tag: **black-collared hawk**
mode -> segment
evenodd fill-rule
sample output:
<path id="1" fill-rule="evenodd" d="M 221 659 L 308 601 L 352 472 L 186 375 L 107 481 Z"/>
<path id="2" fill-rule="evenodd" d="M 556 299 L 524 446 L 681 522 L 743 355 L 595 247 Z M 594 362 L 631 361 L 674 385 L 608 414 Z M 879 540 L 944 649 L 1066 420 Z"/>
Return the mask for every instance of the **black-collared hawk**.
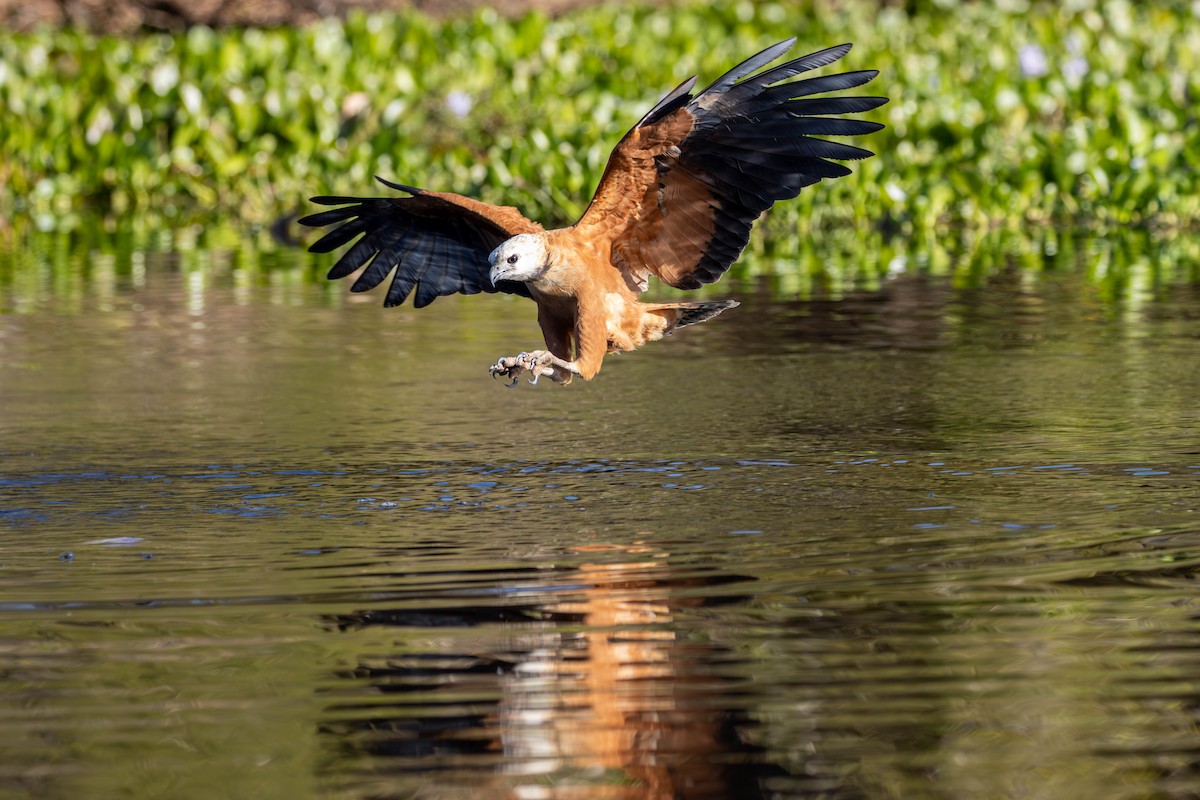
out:
<path id="1" fill-rule="evenodd" d="M 329 252 L 364 234 L 333 266 L 328 277 L 336 280 L 362 269 L 351 291 L 369 291 L 394 272 L 384 306 L 400 305 L 411 293 L 418 308 L 443 295 L 500 291 L 530 297 L 536 304 L 546 349 L 498 359 L 489 372 L 516 380 L 525 372 L 566 384 L 576 375 L 590 380 L 600 369 L 606 353 L 633 350 L 682 326 L 702 322 L 737 304 L 736 300 L 642 304 L 638 299 L 652 275 L 672 288 L 695 289 L 718 280 L 741 255 L 755 220 L 777 201 L 792 198 L 809 184 L 850 174 L 848 167 L 829 160 L 856 160 L 874 155 L 871 151 L 817 137 L 869 134 L 883 127 L 878 123 L 835 116 L 873 110 L 888 98 L 863 96 L 813 97 L 862 85 L 876 76 L 878 71 L 858 71 L 793 80 L 795 76 L 841 59 L 852 47 L 845 43 L 763 70 L 792 47 L 794 38 L 763 50 L 693 96 L 694 76 L 665 96 L 617 143 L 585 214 L 572 226 L 547 231 L 512 207 L 495 206 L 456 194 L 430 191 L 379 180 L 410 196 L 381 198 L 315 197 L 316 204 L 341 206 L 299 220 L 310 227 L 342 223 L 311 246 L 312 252 Z"/>

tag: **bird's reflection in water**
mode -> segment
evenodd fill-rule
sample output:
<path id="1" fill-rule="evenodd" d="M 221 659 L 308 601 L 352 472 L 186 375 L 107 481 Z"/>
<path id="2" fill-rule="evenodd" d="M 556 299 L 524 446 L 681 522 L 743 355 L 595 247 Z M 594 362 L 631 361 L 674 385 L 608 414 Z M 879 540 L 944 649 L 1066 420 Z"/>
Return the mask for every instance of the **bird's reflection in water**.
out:
<path id="1" fill-rule="evenodd" d="M 575 549 L 586 561 L 555 575 L 555 593 L 538 592 L 538 604 L 424 612 L 359 613 L 338 619 L 342 628 L 380 624 L 413 627 L 469 625 L 484 637 L 445 636 L 436 641 L 448 647 L 474 642 L 473 652 L 428 653 L 429 635 L 419 637 L 424 653 L 397 653 L 382 664 L 365 661 L 351 676 L 377 692 L 369 719 L 363 719 L 364 703 L 354 702 L 329 708 L 330 717 L 351 716 L 354 721 L 328 722 L 323 729 L 356 756 L 340 762 L 368 760 L 372 796 L 403 792 L 417 782 L 443 796 L 546 798 L 726 798 L 767 796 L 763 781 L 784 772 L 764 760 L 764 752 L 745 741 L 752 724 L 743 709 L 731 707 L 732 678 L 721 676 L 735 661 L 718 647 L 677 636 L 676 616 L 717 601 L 694 590 L 744 578 L 692 568 L 685 577 L 669 568 L 667 554 L 636 544 Z M 396 692 L 412 692 L 399 704 Z"/>

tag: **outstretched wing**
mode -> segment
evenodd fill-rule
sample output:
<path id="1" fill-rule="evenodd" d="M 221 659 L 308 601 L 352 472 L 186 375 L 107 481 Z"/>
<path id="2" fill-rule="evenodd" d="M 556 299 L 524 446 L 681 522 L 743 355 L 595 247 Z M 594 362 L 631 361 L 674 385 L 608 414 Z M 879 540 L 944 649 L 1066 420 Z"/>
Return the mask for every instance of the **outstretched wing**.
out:
<path id="1" fill-rule="evenodd" d="M 529 297 L 524 283 L 504 281 L 493 285 L 489 277 L 488 255 L 496 246 L 515 235 L 540 231 L 542 226 L 525 218 L 516 208 L 491 205 L 456 194 L 431 192 L 378 179 L 387 186 L 409 193 L 411 197 L 367 198 L 323 196 L 311 198 L 314 203 L 341 207 L 301 218 L 298 223 L 315 227 L 339 225 L 308 248 L 315 253 L 329 252 L 364 234 L 333 266 L 327 277 L 339 280 L 366 266 L 350 289 L 359 293 L 376 287 L 395 270 L 384 304 L 389 307 L 399 305 L 414 291 L 414 307 L 421 308 L 442 295 L 501 291 Z"/>
<path id="2" fill-rule="evenodd" d="M 829 116 L 867 111 L 888 102 L 884 97 L 811 97 L 862 85 L 879 74 L 872 70 L 790 80 L 799 74 L 837 61 L 851 49 L 850 43 L 830 48 L 751 75 L 790 50 L 795 38 L 776 45 L 743 62 L 695 96 L 690 95 L 695 78 L 683 83 L 661 101 L 616 145 L 591 203 L 575 227 L 582 236 L 611 243 L 612 263 L 627 274 L 633 284 L 643 286 L 649 273 L 678 288 L 693 289 L 717 280 L 737 259 L 746 245 L 753 222 L 776 201 L 795 197 L 802 188 L 822 180 L 851 174 L 848 168 L 831 160 L 856 160 L 874 155 L 871 151 L 815 137 L 869 134 L 883 127 L 880 123 Z"/>

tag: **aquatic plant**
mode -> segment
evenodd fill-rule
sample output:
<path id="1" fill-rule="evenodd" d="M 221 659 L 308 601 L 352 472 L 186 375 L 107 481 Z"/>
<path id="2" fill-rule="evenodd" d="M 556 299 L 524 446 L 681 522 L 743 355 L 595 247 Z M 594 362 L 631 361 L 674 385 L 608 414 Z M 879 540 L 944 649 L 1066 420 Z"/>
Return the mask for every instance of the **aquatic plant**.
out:
<path id="1" fill-rule="evenodd" d="M 663 7 L 594 6 L 553 19 L 534 13 L 510 21 L 488 11 L 440 22 L 416 13 L 358 15 L 298 29 L 193 30 L 116 38 L 63 29 L 0 37 L 0 220 L 30 218 L 41 228 L 70 227 L 96 212 L 120 225 L 134 215 L 153 225 L 230 216 L 257 225 L 303 208 L 310 194 L 372 192 L 373 173 L 517 205 L 546 223 L 562 223 L 582 211 L 613 143 L 659 95 L 693 72 L 708 79 L 762 46 L 798 33 L 801 48 L 854 41 L 848 68 L 878 68 L 882 76 L 867 88 L 890 95 L 893 102 L 868 116 L 889 125 L 864 143 L 880 155 L 856 166 L 856 177 L 832 182 L 775 209 L 769 223 L 778 238 L 769 247 L 798 248 L 799 232 L 838 225 L 929 233 L 944 226 L 1015 227 L 1045 223 L 1109 227 L 1143 224 L 1176 230 L 1200 221 L 1200 175 L 1189 165 L 1200 144 L 1193 108 L 1200 81 L 1200 25 L 1189 3 L 1136 4 L 1123 0 L 953 4 L 953 14 L 930 2 L 917 11 L 863 2 L 794 4 L 741 2 Z"/>

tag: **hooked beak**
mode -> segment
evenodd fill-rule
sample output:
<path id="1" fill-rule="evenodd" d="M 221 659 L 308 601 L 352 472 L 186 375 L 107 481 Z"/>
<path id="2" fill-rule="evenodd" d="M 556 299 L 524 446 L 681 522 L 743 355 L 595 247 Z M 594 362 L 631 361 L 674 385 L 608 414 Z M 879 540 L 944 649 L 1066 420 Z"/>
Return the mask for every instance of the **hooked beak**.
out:
<path id="1" fill-rule="evenodd" d="M 498 261 L 498 253 L 499 247 L 490 253 L 488 257 L 488 261 L 491 266 L 489 277 L 493 285 L 498 281 L 503 279 L 503 262 Z"/>

